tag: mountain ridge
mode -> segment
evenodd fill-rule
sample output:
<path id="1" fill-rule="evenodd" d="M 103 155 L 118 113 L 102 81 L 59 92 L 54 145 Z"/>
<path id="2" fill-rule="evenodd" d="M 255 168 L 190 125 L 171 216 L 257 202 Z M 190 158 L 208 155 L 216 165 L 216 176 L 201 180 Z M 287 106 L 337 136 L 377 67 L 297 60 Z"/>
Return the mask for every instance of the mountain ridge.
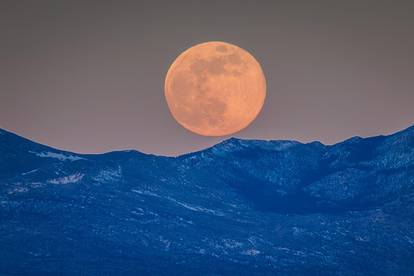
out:
<path id="1" fill-rule="evenodd" d="M 162 155 L 149 153 L 141 151 L 137 149 L 123 149 L 119 150 L 109 151 L 98 153 L 80 153 L 73 151 L 67 150 L 63 150 L 58 148 L 43 144 L 34 140 L 30 139 L 8 130 L 0 127 L 0 135 L 4 134 L 40 145 L 59 151 L 70 153 L 78 155 L 92 156 L 115 153 L 122 152 L 136 152 L 141 154 L 154 156 L 161 157 L 168 157 L 177 158 L 191 154 L 200 152 L 225 144 L 231 143 L 237 141 L 247 143 L 254 143 L 258 142 L 265 143 L 278 143 L 289 142 L 301 144 L 308 144 L 317 143 L 327 147 L 335 146 L 336 145 L 354 140 L 373 138 L 380 137 L 388 137 L 401 134 L 407 132 L 414 132 L 414 124 L 403 129 L 387 135 L 383 135 L 383 134 L 365 137 L 357 136 L 353 136 L 340 141 L 333 144 L 325 144 L 317 140 L 306 142 L 301 142 L 297 140 L 281 139 L 283 140 L 275 139 L 255 139 L 245 138 L 231 137 L 223 140 L 209 147 L 194 151 L 173 156 Z"/>
<path id="2" fill-rule="evenodd" d="M 302 143 L 294 141 L 229 139 L 203 150 L 175 157 L 159 156 L 133 151 L 118 151 L 101 154 L 78 154 L 45 146 L 11 133 L 0 130 L 0 245 L 0 274 L 34 275 L 39 274 L 135 275 L 139 274 L 164 275 L 235 275 L 333 275 L 414 274 L 414 126 L 390 135 L 348 139 L 334 145 L 324 145 L 318 142 Z"/>

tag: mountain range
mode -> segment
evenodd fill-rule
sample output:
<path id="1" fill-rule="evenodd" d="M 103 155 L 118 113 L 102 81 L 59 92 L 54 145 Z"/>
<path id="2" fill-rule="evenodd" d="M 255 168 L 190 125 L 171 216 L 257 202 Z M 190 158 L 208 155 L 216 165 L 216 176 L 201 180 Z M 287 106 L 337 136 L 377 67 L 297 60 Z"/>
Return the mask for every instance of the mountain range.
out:
<path id="1" fill-rule="evenodd" d="M 247 140 L 231 138 L 204 150 L 175 157 L 156 156 L 135 151 L 120 151 L 101 154 L 79 154 L 60 150 L 39 144 L 4 130 L 0 130 L 0 275 L 414 275 L 414 126 L 391 135 L 366 138 L 355 137 L 334 145 L 327 145 L 317 142 Z"/>

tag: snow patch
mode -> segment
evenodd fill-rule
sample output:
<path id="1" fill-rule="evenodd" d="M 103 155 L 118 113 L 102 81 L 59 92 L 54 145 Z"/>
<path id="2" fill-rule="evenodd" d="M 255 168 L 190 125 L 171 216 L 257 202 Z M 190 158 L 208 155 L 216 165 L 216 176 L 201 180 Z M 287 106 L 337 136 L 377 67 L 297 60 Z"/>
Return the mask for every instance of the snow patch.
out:
<path id="1" fill-rule="evenodd" d="M 136 215 L 138 214 L 141 215 L 145 213 L 144 209 L 137 207 L 135 207 L 135 210 L 133 210 L 130 212 Z"/>
<path id="2" fill-rule="evenodd" d="M 69 184 L 76 183 L 83 179 L 84 175 L 85 174 L 78 173 L 62 177 L 49 180 L 48 179 L 48 183 L 55 184 Z"/>
<path id="3" fill-rule="evenodd" d="M 297 236 L 305 232 L 305 230 L 301 228 L 297 227 L 292 227 L 292 234 L 295 236 Z"/>
<path id="4" fill-rule="evenodd" d="M 112 182 L 118 180 L 122 177 L 122 169 L 119 165 L 117 169 L 112 169 L 102 170 L 95 176 L 92 179 L 96 181 L 105 183 L 110 182 Z"/>
<path id="5" fill-rule="evenodd" d="M 44 186 L 41 182 L 31 182 L 30 185 L 32 188 L 38 188 Z"/>
<path id="6" fill-rule="evenodd" d="M 159 241 L 164 245 L 164 249 L 165 251 L 169 251 L 171 243 L 171 241 L 167 239 L 162 236 L 159 236 Z"/>
<path id="7" fill-rule="evenodd" d="M 15 188 L 8 190 L 8 194 L 23 193 L 28 191 L 29 189 L 25 187 L 15 187 Z"/>
<path id="8" fill-rule="evenodd" d="M 412 245 L 414 245 L 414 239 L 409 237 L 410 236 L 405 236 L 406 240 Z"/>
<path id="9" fill-rule="evenodd" d="M 142 210 L 137 211 L 133 210 L 132 212 L 131 210 L 131 214 L 138 216 L 143 216 L 144 215 L 144 211 L 143 210 L 141 211 Z"/>
<path id="10" fill-rule="evenodd" d="M 222 240 L 223 242 L 225 247 L 228 248 L 232 249 L 237 248 L 239 248 L 243 246 L 243 243 L 233 240 L 229 239 L 224 239 Z"/>
<path id="11" fill-rule="evenodd" d="M 141 195 L 146 195 L 160 198 L 162 197 L 160 196 L 159 195 L 149 191 L 144 190 L 146 191 L 139 190 L 133 189 L 131 191 L 135 193 L 137 193 Z"/>
<path id="12" fill-rule="evenodd" d="M 151 196 L 159 198 L 164 198 L 180 206 L 195 212 L 201 212 L 211 214 L 218 216 L 223 216 L 225 215 L 221 212 L 210 209 L 197 206 L 191 205 L 187 203 L 179 201 L 173 198 L 167 196 L 165 197 L 159 195 L 147 190 L 142 190 L 132 189 L 131 191 L 138 194 L 143 195 Z"/>
<path id="13" fill-rule="evenodd" d="M 259 251 L 255 249 L 247 249 L 249 250 L 245 250 L 241 252 L 242 255 L 255 256 L 261 253 L 259 252 L 261 251 Z"/>
<path id="14" fill-rule="evenodd" d="M 168 197 L 165 197 L 169 200 L 177 204 L 178 205 L 190 210 L 197 212 L 200 212 L 207 213 L 219 216 L 224 216 L 224 214 L 218 211 L 212 210 L 210 209 L 197 206 L 191 205 L 187 203 L 181 202 L 172 198 Z"/>
<path id="15" fill-rule="evenodd" d="M 24 173 L 22 173 L 23 176 L 26 175 L 39 171 L 37 170 L 39 169 L 35 169 Z"/>
<path id="16" fill-rule="evenodd" d="M 368 242 L 369 240 L 370 239 L 364 236 L 358 235 L 356 237 L 355 235 L 355 240 L 362 242 Z"/>
<path id="17" fill-rule="evenodd" d="M 84 160 L 86 159 L 78 156 L 67 154 L 58 153 L 50 152 L 43 152 L 37 153 L 39 152 L 28 151 L 33 154 L 34 154 L 39 157 L 46 158 L 52 158 L 57 159 L 61 161 L 71 161 Z"/>

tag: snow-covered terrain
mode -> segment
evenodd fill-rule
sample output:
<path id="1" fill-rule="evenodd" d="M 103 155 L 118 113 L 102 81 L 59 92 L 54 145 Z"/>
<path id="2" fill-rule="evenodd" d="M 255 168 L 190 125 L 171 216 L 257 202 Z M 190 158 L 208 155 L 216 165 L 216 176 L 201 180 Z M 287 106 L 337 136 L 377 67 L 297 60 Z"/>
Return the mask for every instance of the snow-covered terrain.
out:
<path id="1" fill-rule="evenodd" d="M 81 181 L 84 176 L 85 175 L 80 173 L 76 173 L 70 175 L 57 178 L 52 179 L 47 181 L 48 183 L 55 184 L 72 184 Z"/>
<path id="2" fill-rule="evenodd" d="M 30 153 L 32 153 L 39 157 L 49 158 L 53 158 L 57 159 L 61 161 L 75 161 L 85 159 L 83 158 L 78 156 L 65 154 L 52 152 L 39 152 L 41 153 L 30 151 Z"/>
<path id="3" fill-rule="evenodd" d="M 136 151 L 113 152 L 100 155 L 82 155 L 57 150 L 33 142 L 0 129 L 0 275 L 333 275 L 414 275 L 414 126 L 392 135 L 367 138 L 353 138 L 329 147 L 317 142 L 305 144 L 293 141 L 270 141 L 229 139 L 205 150 L 176 157 L 147 155 Z"/>

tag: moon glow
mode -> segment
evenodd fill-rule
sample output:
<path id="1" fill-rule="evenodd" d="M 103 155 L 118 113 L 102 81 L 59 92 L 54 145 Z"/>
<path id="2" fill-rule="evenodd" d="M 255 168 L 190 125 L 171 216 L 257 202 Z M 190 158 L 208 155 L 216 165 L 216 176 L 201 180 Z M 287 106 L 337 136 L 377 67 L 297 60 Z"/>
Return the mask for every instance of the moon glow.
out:
<path id="1" fill-rule="evenodd" d="M 214 41 L 196 45 L 188 49 L 178 56 L 169 69 L 165 81 L 165 97 L 171 113 L 177 122 L 185 128 L 200 135 L 209 136 L 223 136 L 235 133 L 246 127 L 257 117 L 263 106 L 266 95 L 266 82 L 264 74 L 258 61 L 247 51 L 235 45 L 223 42 Z"/>

